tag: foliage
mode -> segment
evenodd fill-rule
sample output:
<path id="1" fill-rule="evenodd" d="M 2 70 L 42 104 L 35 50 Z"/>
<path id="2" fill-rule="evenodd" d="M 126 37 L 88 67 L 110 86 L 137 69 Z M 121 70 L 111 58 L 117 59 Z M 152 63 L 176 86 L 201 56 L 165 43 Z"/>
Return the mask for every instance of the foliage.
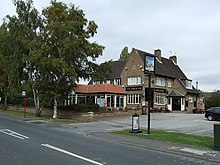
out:
<path id="1" fill-rule="evenodd" d="M 90 111 L 94 112 L 98 112 L 100 108 L 98 104 L 75 104 L 71 105 L 60 105 L 58 106 L 58 110 L 74 111 L 75 112 L 90 112 Z"/>
<path id="2" fill-rule="evenodd" d="M 102 82 L 109 78 L 110 78 L 111 73 L 112 69 L 112 61 L 110 60 L 111 61 L 106 61 L 106 62 L 99 64 L 101 65 L 96 65 L 95 68 L 94 75 L 93 73 L 93 78 L 94 80 L 98 80 Z"/>
<path id="3" fill-rule="evenodd" d="M 17 15 L 11 16 L 7 16 L 4 23 L 5 31 L 10 37 L 1 42 L 9 44 L 5 47 L 10 50 L 3 49 L 5 52 L 10 52 L 4 56 L 5 61 L 11 63 L 6 65 L 16 70 L 8 68 L 4 70 L 12 72 L 13 80 L 18 77 L 18 82 L 22 82 L 22 88 L 28 91 L 32 90 L 37 113 L 40 113 L 40 99 L 42 108 L 45 104 L 54 100 L 54 104 L 65 99 L 69 92 L 71 92 L 74 85 L 80 79 L 89 79 L 93 74 L 95 72 L 100 69 L 99 65 L 95 64 L 96 59 L 102 54 L 104 47 L 90 40 L 97 32 L 98 27 L 94 21 L 87 20 L 82 10 L 72 5 L 67 5 L 61 2 L 54 1 L 40 13 L 34 8 L 32 0 L 22 1 L 24 0 L 14 0 L 13 2 L 16 8 Z M 18 67 L 11 67 L 15 61 L 5 60 L 12 55 L 17 60 L 15 65 Z M 3 37 L 0 35 L 0 42 L 6 36 L 4 33 Z M 0 73 L 2 75 L 3 70 L 1 68 Z M 0 55 L 2 56 L 2 52 L 0 49 Z M 9 45 L 13 43 L 16 46 Z M 0 87 L 3 84 L 1 80 Z M 0 68 L 3 66 L 2 61 Z M 12 89 L 10 85 L 8 88 Z M 5 80 L 10 80 L 9 78 Z"/>
<path id="4" fill-rule="evenodd" d="M 220 107 L 220 92 L 218 89 L 218 91 L 210 93 L 206 93 L 205 96 L 205 101 L 206 109 L 213 107 Z"/>
<path id="5" fill-rule="evenodd" d="M 126 45 L 121 52 L 120 55 L 120 60 L 127 60 L 130 56 L 131 53 L 128 52 L 128 48 Z"/>

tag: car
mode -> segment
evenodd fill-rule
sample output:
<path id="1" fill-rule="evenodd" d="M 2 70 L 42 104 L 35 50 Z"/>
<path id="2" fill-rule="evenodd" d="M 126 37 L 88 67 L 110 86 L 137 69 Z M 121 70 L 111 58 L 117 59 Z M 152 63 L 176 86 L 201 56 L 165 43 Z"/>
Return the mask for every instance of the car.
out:
<path id="1" fill-rule="evenodd" d="M 220 120 L 220 107 L 214 107 L 207 109 L 205 112 L 205 119 L 206 117 L 209 121 L 216 120 Z"/>

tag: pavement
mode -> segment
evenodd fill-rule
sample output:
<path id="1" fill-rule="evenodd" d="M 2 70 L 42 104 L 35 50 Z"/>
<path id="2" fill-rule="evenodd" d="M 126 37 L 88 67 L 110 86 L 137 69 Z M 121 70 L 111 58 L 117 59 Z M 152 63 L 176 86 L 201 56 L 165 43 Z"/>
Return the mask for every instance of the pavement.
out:
<path id="1" fill-rule="evenodd" d="M 132 136 L 120 135 L 115 134 L 108 132 L 94 132 L 89 134 L 91 136 L 102 139 L 106 141 L 128 145 L 135 147 L 148 149 L 153 150 L 159 152 L 170 154 L 173 154 L 190 158 L 197 159 L 201 161 L 203 160 L 204 161 L 216 164 L 220 164 L 220 151 L 213 149 L 215 150 L 205 148 L 192 146 L 188 145 L 180 144 L 173 143 L 160 141 L 147 139 L 140 138 Z M 148 136 L 147 133 L 146 136 Z"/>

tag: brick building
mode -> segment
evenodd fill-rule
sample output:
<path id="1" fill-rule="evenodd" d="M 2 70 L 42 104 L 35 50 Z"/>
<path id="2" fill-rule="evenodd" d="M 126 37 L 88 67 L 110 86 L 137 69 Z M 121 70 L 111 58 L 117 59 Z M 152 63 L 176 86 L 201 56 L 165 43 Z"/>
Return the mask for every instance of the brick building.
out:
<path id="1" fill-rule="evenodd" d="M 187 77 L 178 65 L 176 56 L 171 56 L 167 58 L 162 57 L 160 49 L 154 51 L 154 54 L 152 54 L 133 48 L 130 56 L 128 60 L 124 61 L 114 61 L 112 67 L 112 71 L 109 79 L 104 82 L 100 82 L 99 80 L 91 80 L 89 84 L 112 84 L 121 85 L 124 89 L 127 95 L 126 103 L 128 108 L 134 109 L 141 108 L 142 104 L 146 99 L 145 93 L 148 89 L 148 82 L 149 76 L 144 71 L 144 64 L 145 56 L 148 55 L 155 57 L 155 71 L 151 78 L 151 88 L 153 88 L 153 101 L 151 105 L 152 109 L 167 109 L 171 111 L 186 111 L 190 112 L 196 109 L 200 109 L 204 110 L 204 100 L 199 94 L 199 90 L 195 88 L 192 84 L 192 80 L 188 79 Z"/>

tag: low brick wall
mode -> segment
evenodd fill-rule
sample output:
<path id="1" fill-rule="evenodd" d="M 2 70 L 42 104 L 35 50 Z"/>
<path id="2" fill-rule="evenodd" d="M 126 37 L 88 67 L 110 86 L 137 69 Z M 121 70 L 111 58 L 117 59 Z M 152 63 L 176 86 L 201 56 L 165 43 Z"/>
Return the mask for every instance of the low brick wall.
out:
<path id="1" fill-rule="evenodd" d="M 115 117 L 126 116 L 131 116 L 135 113 L 139 114 L 139 115 L 141 114 L 141 110 L 126 110 L 128 111 L 122 110 L 116 110 L 107 112 L 106 111 L 94 112 L 92 118 L 96 119 L 101 118 Z M 66 110 L 57 110 L 58 118 L 71 118 L 77 116 L 84 116 L 86 119 L 86 117 L 90 117 L 88 112 L 82 113 Z M 8 109 L 15 111 L 19 111 L 23 112 L 24 111 L 24 107 L 22 106 L 16 106 L 8 105 Z M 53 114 L 53 110 L 44 108 L 42 111 L 41 115 L 44 116 L 44 115 L 53 117 L 52 116 Z M 35 113 L 35 107 L 26 107 L 26 112 Z"/>

